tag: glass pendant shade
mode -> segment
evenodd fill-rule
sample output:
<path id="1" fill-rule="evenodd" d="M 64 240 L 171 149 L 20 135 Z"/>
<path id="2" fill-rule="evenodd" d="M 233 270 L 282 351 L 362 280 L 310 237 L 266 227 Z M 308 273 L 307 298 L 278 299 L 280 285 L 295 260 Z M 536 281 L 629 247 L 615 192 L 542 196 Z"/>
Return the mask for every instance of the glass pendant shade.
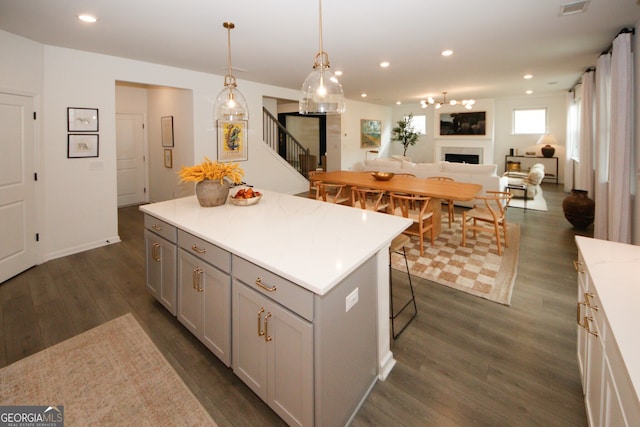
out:
<path id="1" fill-rule="evenodd" d="M 217 95 L 214 106 L 214 120 L 221 120 L 230 121 L 241 120 L 248 120 L 249 114 L 248 105 L 245 98 L 237 88 L 236 79 L 232 74 L 231 55 L 231 50 L 230 31 L 236 26 L 231 22 L 224 22 L 223 27 L 227 29 L 228 35 L 228 73 L 224 78 L 224 87 Z"/>
<path id="2" fill-rule="evenodd" d="M 299 112 L 302 114 L 342 114 L 345 110 L 344 92 L 341 85 L 335 75 L 328 66 L 322 62 L 318 63 L 317 60 L 313 70 L 307 77 L 302 85 L 301 96 L 299 102 Z"/>
<path id="3" fill-rule="evenodd" d="M 322 1 L 319 0 L 319 50 L 314 59 L 313 71 L 305 78 L 302 87 L 299 102 L 299 114 L 342 114 L 345 110 L 344 92 L 341 85 L 335 75 L 330 69 L 328 54 L 323 50 L 322 43 Z"/>
<path id="4" fill-rule="evenodd" d="M 218 93 L 214 107 L 214 116 L 216 120 L 248 120 L 248 105 L 242 93 L 236 88 L 232 86 L 226 86 Z"/>

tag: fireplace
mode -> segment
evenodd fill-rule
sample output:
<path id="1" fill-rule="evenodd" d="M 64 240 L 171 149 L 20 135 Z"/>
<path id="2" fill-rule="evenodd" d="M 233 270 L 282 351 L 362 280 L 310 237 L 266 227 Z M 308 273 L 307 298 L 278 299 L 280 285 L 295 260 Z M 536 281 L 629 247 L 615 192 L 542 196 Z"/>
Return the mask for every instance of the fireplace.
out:
<path id="1" fill-rule="evenodd" d="M 434 153 L 434 158 L 438 161 L 448 161 L 452 162 L 456 161 L 461 162 L 479 164 L 489 164 L 493 163 L 493 140 L 488 138 L 462 139 L 458 138 L 454 139 L 446 139 L 444 138 L 435 140 Z M 452 154 L 459 155 L 461 160 L 450 160 L 447 156 Z M 477 157 L 477 160 L 469 158 L 467 156 Z"/>
<path id="2" fill-rule="evenodd" d="M 476 154 L 463 154 L 445 153 L 445 161 L 450 162 L 462 163 L 475 164 L 480 164 L 480 156 Z"/>

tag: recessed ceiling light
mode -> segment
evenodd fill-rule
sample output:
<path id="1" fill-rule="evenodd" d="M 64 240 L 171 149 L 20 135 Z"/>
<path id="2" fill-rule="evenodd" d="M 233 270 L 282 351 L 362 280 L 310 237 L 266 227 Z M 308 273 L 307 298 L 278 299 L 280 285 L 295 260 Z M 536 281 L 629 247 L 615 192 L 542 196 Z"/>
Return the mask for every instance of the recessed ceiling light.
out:
<path id="1" fill-rule="evenodd" d="M 390 65 L 391 64 L 387 61 L 384 61 L 380 63 L 380 67 L 385 68 L 389 67 Z"/>
<path id="2" fill-rule="evenodd" d="M 525 93 L 529 95 L 533 93 L 533 91 L 531 90 L 527 90 Z"/>
<path id="3" fill-rule="evenodd" d="M 442 57 L 443 56 L 447 57 L 452 55 L 453 54 L 453 50 L 448 49 L 441 52 Z"/>
<path id="4" fill-rule="evenodd" d="M 401 101 L 396 101 L 396 105 L 401 105 Z"/>
<path id="5" fill-rule="evenodd" d="M 337 76 L 341 76 L 343 73 L 342 71 L 338 70 L 333 73 Z"/>
<path id="6" fill-rule="evenodd" d="M 366 98 L 367 97 L 367 93 L 362 93 L 361 96 L 362 98 Z"/>
<path id="7" fill-rule="evenodd" d="M 97 18 L 94 17 L 94 16 L 87 14 L 80 14 L 79 16 L 78 14 L 78 19 L 84 22 L 91 23 L 93 23 L 97 22 Z"/>
<path id="8" fill-rule="evenodd" d="M 534 76 L 531 74 L 527 74 L 522 77 L 525 79 L 530 79 Z"/>

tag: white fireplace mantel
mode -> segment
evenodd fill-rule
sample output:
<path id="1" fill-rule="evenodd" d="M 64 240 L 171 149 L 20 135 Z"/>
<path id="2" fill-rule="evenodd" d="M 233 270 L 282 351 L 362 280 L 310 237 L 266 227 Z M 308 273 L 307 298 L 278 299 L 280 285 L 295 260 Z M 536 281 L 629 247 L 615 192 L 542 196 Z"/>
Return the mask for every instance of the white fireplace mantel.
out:
<path id="1" fill-rule="evenodd" d="M 434 162 L 445 161 L 445 154 L 478 154 L 480 157 L 479 164 L 491 164 L 495 163 L 494 158 L 493 139 L 465 138 L 442 138 L 435 140 L 434 151 Z"/>

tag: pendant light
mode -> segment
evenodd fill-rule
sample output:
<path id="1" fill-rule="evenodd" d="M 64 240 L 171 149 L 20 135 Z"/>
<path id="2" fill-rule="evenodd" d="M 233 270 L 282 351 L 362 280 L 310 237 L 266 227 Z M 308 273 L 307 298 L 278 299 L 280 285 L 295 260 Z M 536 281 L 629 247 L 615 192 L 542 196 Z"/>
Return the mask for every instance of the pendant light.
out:
<path id="1" fill-rule="evenodd" d="M 342 114 L 345 110 L 344 93 L 341 85 L 335 75 L 330 69 L 328 54 L 323 50 L 322 39 L 322 0 L 319 0 L 319 52 L 315 55 L 313 70 L 307 77 L 302 85 L 301 96 L 299 102 L 299 114 Z"/>
<path id="2" fill-rule="evenodd" d="M 228 73 L 224 78 L 224 88 L 219 92 L 214 105 L 214 118 L 217 120 L 233 121 L 238 120 L 248 120 L 248 108 L 247 103 L 244 97 L 237 88 L 236 79 L 232 74 L 231 55 L 231 39 L 230 35 L 231 31 L 236 26 L 231 22 L 224 22 L 223 27 L 227 29 L 228 35 Z"/>

